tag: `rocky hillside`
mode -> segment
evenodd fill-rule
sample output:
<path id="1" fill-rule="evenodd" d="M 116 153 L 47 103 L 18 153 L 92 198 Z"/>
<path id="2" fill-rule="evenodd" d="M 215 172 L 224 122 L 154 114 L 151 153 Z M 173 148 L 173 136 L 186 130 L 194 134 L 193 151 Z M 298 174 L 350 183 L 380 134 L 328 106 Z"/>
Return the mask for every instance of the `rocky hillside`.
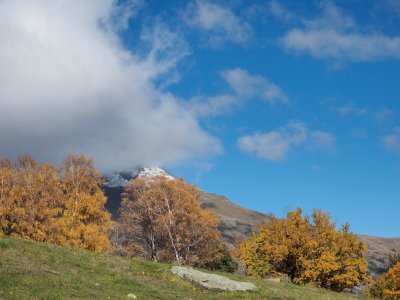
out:
<path id="1" fill-rule="evenodd" d="M 361 241 L 367 245 L 369 251 L 366 256 L 369 266 L 369 270 L 374 277 L 387 271 L 388 259 L 389 254 L 393 253 L 393 249 L 394 250 L 400 251 L 400 238 L 385 238 L 372 236 L 362 235 L 358 235 Z"/>
<path id="2" fill-rule="evenodd" d="M 226 197 L 220 195 L 205 193 L 201 196 L 200 200 L 203 207 L 211 210 L 219 216 L 220 220 L 219 228 L 225 241 L 232 246 L 238 241 L 246 238 L 256 229 L 256 225 L 260 223 L 264 223 L 269 221 L 271 217 L 268 215 L 241 207 L 229 201 Z"/>

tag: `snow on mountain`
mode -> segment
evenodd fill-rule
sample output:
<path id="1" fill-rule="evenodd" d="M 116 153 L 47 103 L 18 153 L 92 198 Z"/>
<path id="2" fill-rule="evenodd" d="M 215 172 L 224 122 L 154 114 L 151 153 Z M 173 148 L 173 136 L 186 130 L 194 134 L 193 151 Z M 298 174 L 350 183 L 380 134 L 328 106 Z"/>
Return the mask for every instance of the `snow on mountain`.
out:
<path id="1" fill-rule="evenodd" d="M 127 185 L 130 181 L 121 176 L 122 175 L 118 173 L 115 173 L 111 174 L 105 174 L 104 176 L 106 180 L 105 186 L 110 187 L 122 187 Z"/>
<path id="2" fill-rule="evenodd" d="M 144 177 L 146 178 L 150 178 L 158 176 L 163 176 L 169 179 L 174 179 L 174 177 L 170 175 L 170 174 L 161 168 L 157 167 L 153 168 L 140 168 L 138 171 L 136 178 L 140 178 Z"/>
<path id="3" fill-rule="evenodd" d="M 136 169 L 129 169 L 121 172 L 117 172 L 103 175 L 107 181 L 105 185 L 108 187 L 123 187 L 127 185 L 132 180 L 138 178 L 152 178 L 158 176 L 163 176 L 171 180 L 175 178 L 163 169 L 159 167 L 144 167 Z"/>

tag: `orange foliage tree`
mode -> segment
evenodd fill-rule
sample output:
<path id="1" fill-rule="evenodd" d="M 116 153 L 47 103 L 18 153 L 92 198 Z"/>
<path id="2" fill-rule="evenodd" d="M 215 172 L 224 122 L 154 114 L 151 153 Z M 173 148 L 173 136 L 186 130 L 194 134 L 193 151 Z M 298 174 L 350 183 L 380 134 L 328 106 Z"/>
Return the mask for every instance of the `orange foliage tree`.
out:
<path id="1" fill-rule="evenodd" d="M 50 164 L 39 164 L 31 156 L 22 156 L 14 166 L 8 160 L 3 160 L 0 164 L 0 180 L 1 184 L 0 189 L 1 200 L 0 209 L 0 228 L 2 233 L 7 235 L 40 241 L 45 241 L 54 242 L 55 238 L 60 234 L 59 218 L 61 211 L 61 206 L 63 195 L 62 184 L 59 176 L 57 167 Z"/>
<path id="2" fill-rule="evenodd" d="M 363 256 L 367 249 L 362 243 L 358 241 L 355 235 L 350 233 L 348 225 L 344 225 L 341 230 L 336 230 L 336 225 L 330 222 L 329 214 L 318 210 L 314 211 L 311 222 L 310 218 L 302 216 L 302 211 L 299 207 L 297 210 L 288 212 L 286 219 L 273 218 L 269 224 L 260 225 L 260 232 L 252 236 L 246 241 L 240 242 L 235 254 L 244 262 L 249 274 L 264 277 L 268 275 L 287 274 L 292 282 L 300 284 L 310 284 L 339 291 L 356 286 L 359 283 L 366 283 L 370 281 L 366 273 L 368 264 Z"/>
<path id="3" fill-rule="evenodd" d="M 400 262 L 399 262 L 395 265 L 384 274 L 379 277 L 370 287 L 366 292 L 367 296 L 377 298 L 395 300 L 400 300 Z"/>
<path id="4" fill-rule="evenodd" d="M 62 168 L 49 164 L 41 164 L 37 162 L 30 156 L 23 156 L 18 159 L 17 163 L 13 164 L 7 159 L 0 160 L 0 235 L 6 235 L 39 241 L 79 247 L 92 250 L 101 251 L 108 249 L 110 245 L 108 234 L 111 224 L 110 215 L 105 211 L 104 206 L 106 199 L 100 187 L 101 178 L 94 168 L 92 161 L 83 156 L 70 155 L 66 159 Z"/>
<path id="5" fill-rule="evenodd" d="M 396 299 L 396 300 L 400 299 L 400 262 L 399 261 L 394 267 L 389 270 L 385 276 L 386 284 L 386 286 L 383 292 L 384 298 L 387 299 Z"/>
<path id="6" fill-rule="evenodd" d="M 89 159 L 83 155 L 68 155 L 64 161 L 62 168 L 62 174 L 65 193 L 65 199 L 62 209 L 62 216 L 63 233 L 58 243 L 98 251 L 104 251 L 109 249 L 111 245 L 108 236 L 111 226 L 111 215 L 106 210 L 104 206 L 107 200 L 101 187 L 102 181 L 102 177 L 96 170 L 91 159 Z"/>
<path id="7" fill-rule="evenodd" d="M 218 218 L 212 212 L 202 209 L 198 200 L 201 193 L 196 187 L 187 183 L 183 180 L 170 180 L 163 177 L 157 177 L 153 179 L 136 179 L 126 188 L 123 194 L 120 212 L 120 234 L 123 238 L 119 246 L 135 255 L 141 251 L 144 256 L 154 261 L 173 262 L 180 264 L 203 266 L 221 258 L 221 250 L 223 246 L 218 228 Z"/>

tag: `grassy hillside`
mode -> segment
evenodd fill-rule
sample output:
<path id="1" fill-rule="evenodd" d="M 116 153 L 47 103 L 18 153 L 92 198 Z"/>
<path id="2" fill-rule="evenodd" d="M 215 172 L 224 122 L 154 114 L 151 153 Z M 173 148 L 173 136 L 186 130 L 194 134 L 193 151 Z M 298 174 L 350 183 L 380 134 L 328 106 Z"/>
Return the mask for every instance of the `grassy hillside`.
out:
<path id="1" fill-rule="evenodd" d="M 135 259 L 128 259 L 76 249 L 71 249 L 16 239 L 0 238 L 0 299 L 128 299 L 127 294 L 134 293 L 138 299 L 356 299 L 353 297 L 310 287 L 301 287 L 290 284 L 277 283 L 231 275 L 224 274 L 231 278 L 244 281 L 251 281 L 259 287 L 260 291 L 256 293 L 225 293 L 205 291 L 197 288 L 191 284 L 175 277 L 170 271 L 170 265 L 153 263 Z"/>

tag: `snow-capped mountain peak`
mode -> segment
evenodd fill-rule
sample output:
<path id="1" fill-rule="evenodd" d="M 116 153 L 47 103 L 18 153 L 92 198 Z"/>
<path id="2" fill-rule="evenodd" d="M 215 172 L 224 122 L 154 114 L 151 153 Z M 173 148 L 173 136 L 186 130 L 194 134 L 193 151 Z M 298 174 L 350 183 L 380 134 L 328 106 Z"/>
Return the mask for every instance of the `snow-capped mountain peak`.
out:
<path id="1" fill-rule="evenodd" d="M 163 169 L 158 167 L 148 168 L 150 167 L 143 167 L 145 168 L 141 168 L 138 170 L 135 178 L 150 178 L 158 176 L 163 176 L 167 178 L 168 179 L 174 179 L 174 177 L 172 176 L 167 172 Z"/>
<path id="2" fill-rule="evenodd" d="M 105 185 L 108 187 L 123 187 L 129 184 L 130 181 L 137 178 L 152 178 L 158 176 L 163 176 L 171 180 L 176 179 L 163 169 L 159 167 L 143 167 L 141 168 L 129 169 L 124 171 L 105 174 L 104 176 L 107 181 Z"/>

